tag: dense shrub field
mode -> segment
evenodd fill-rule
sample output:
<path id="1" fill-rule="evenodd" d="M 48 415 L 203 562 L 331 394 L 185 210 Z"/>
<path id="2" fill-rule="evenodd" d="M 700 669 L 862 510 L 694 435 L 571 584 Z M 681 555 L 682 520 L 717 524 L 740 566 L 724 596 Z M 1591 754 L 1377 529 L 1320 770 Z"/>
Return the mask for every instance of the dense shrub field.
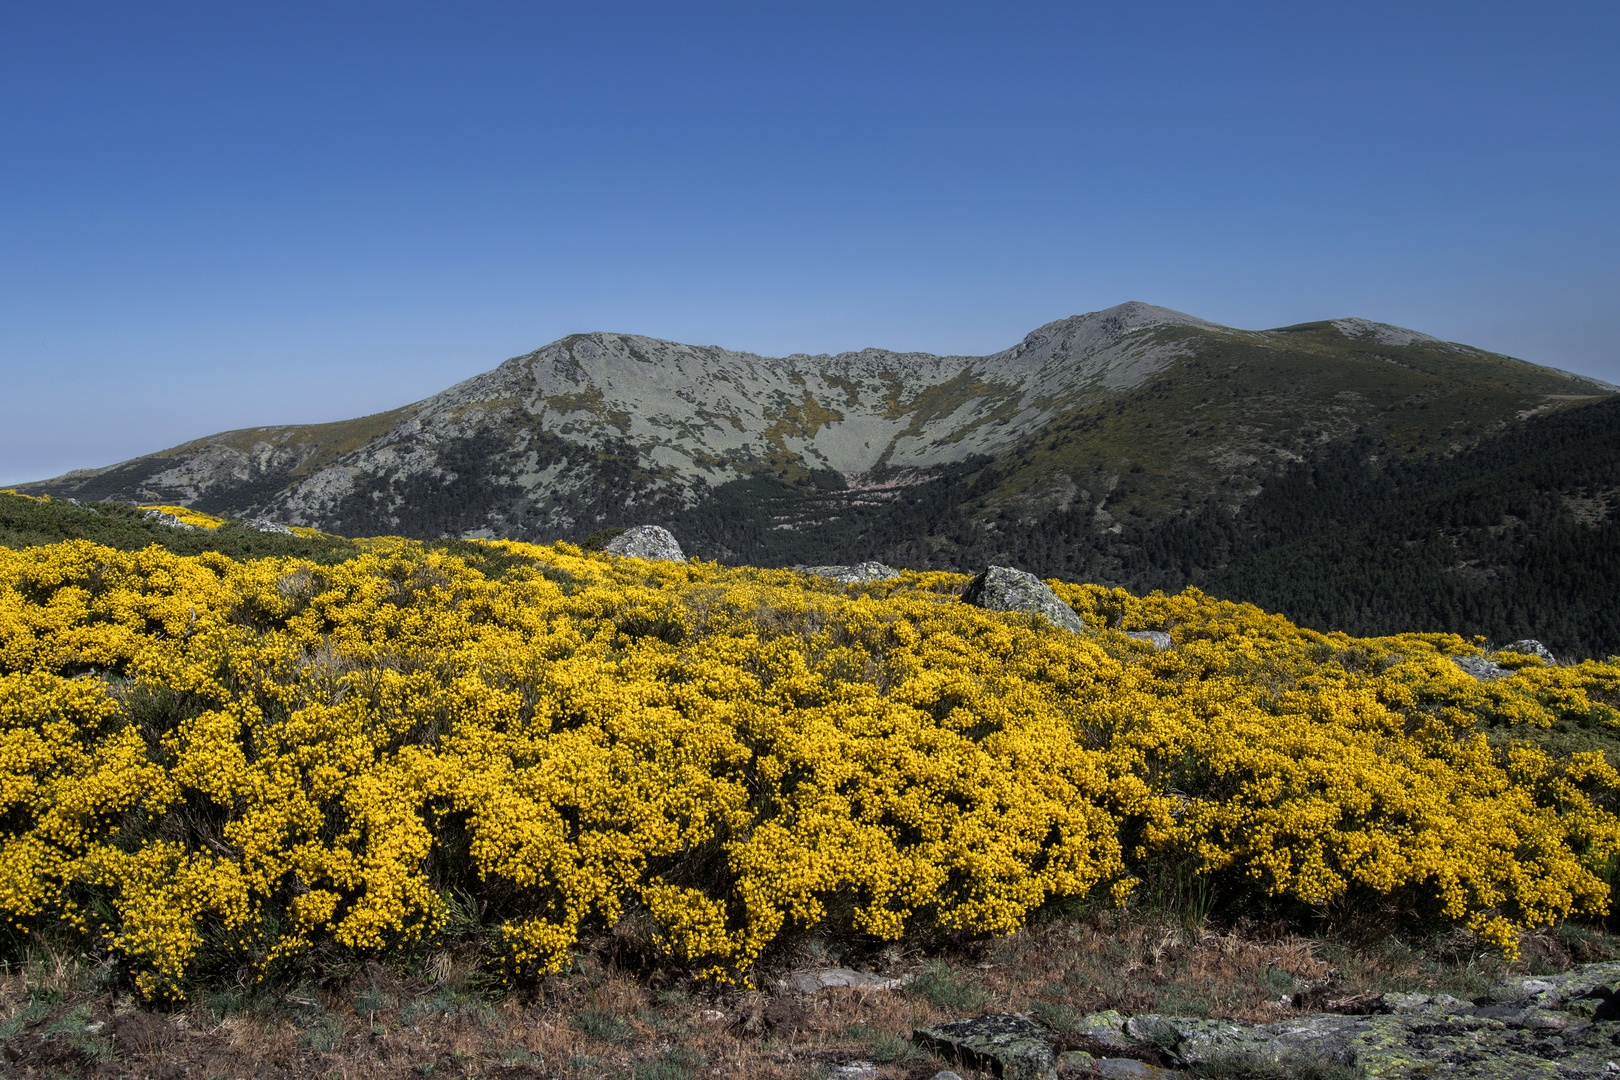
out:
<path id="1" fill-rule="evenodd" d="M 68 932 L 122 964 L 146 996 L 179 998 L 218 972 L 266 973 L 324 948 L 382 955 L 449 934 L 480 943 L 487 968 L 517 981 L 562 968 L 582 936 L 639 921 L 667 961 L 710 979 L 746 980 L 776 943 L 808 928 L 879 939 L 1004 933 L 1063 897 L 1126 905 L 1146 883 L 1186 870 L 1232 903 L 1329 912 L 1377 902 L 1408 917 L 1456 921 L 1511 954 L 1521 928 L 1608 910 L 1610 872 L 1620 854 L 1620 779 L 1597 738 L 1620 726 L 1620 665 L 1544 666 L 1531 656 L 1497 655 L 1516 675 L 1481 685 L 1446 657 L 1480 652 L 1480 642 L 1435 633 L 1365 640 L 1299 629 L 1280 617 L 1190 591 L 1142 598 L 1096 586 L 1053 584 L 1092 630 L 1073 636 L 1030 616 L 990 613 L 958 602 L 968 578 L 936 571 L 850 588 L 785 571 L 647 562 L 584 552 L 570 545 L 468 544 L 464 555 L 382 539 L 342 563 L 118 549 L 75 540 L 0 553 L 0 901 L 14 950 L 31 935 Z M 1528 736 L 1557 729 L 1592 733 L 1594 750 L 1557 750 Z M 1160 653 L 1118 631 L 1167 629 L 1176 647 Z"/>

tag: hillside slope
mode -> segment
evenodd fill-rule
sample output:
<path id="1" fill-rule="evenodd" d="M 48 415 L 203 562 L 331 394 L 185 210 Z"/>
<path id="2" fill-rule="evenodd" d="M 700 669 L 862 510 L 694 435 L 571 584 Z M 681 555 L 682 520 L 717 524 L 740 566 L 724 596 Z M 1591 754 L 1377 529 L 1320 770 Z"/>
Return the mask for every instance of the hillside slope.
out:
<path id="1" fill-rule="evenodd" d="M 993 484 L 977 483 L 964 513 L 992 530 L 1004 516 L 1026 524 L 1047 512 L 1084 508 L 1100 531 L 1172 515 L 1213 496 L 1240 505 L 1274 469 L 1375 422 L 1401 454 L 1466 444 L 1524 413 L 1557 410 L 1613 391 L 1605 384 L 1365 320 L 1339 320 L 1268 331 L 1239 331 L 1163 308 L 1135 302 L 1047 324 L 1011 348 L 987 357 L 946 357 L 871 349 L 855 353 L 777 358 L 608 333 L 570 336 L 411 406 L 345 423 L 229 431 L 104 469 L 79 472 L 21 488 L 35 494 L 182 504 L 221 514 L 255 513 L 348 535 L 391 533 L 423 538 L 470 533 L 526 539 L 582 536 L 598 527 L 640 520 L 728 517 L 745 530 L 756 522 L 759 498 L 772 500 L 767 532 L 814 531 L 829 521 L 829 493 L 842 492 L 845 509 L 906 500 L 920 482 L 997 465 Z M 711 553 L 732 559 L 760 556 L 718 539 Z"/>

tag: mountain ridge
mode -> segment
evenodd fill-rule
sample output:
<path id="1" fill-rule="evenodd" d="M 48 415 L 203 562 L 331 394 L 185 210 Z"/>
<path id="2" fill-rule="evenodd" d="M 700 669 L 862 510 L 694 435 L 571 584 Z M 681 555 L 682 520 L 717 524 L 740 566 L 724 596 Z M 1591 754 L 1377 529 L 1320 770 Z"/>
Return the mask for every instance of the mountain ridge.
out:
<path id="1" fill-rule="evenodd" d="M 396 410 L 324 425 L 270 425 L 219 433 L 113 465 L 18 487 L 29 492 L 188 505 L 214 513 L 260 515 L 334 531 L 562 538 L 637 517 L 671 517 L 710 502 L 729 485 L 769 482 L 812 493 L 833 488 L 887 492 L 980 459 L 1001 462 L 1004 478 L 974 509 L 982 518 L 1010 505 L 1031 512 L 1084 500 L 1104 530 L 1123 516 L 1176 513 L 1178 496 L 1206 497 L 1223 487 L 1237 506 L 1270 471 L 1370 423 L 1393 430 L 1414 452 L 1471 426 L 1501 424 L 1525 412 L 1554 410 L 1615 391 L 1610 385 L 1371 320 L 1345 318 L 1258 331 L 1227 327 L 1171 309 L 1133 301 L 1047 323 L 1006 349 L 982 357 L 880 350 L 777 357 L 611 332 L 569 335 Z M 786 516 L 781 528 L 814 527 Z"/>

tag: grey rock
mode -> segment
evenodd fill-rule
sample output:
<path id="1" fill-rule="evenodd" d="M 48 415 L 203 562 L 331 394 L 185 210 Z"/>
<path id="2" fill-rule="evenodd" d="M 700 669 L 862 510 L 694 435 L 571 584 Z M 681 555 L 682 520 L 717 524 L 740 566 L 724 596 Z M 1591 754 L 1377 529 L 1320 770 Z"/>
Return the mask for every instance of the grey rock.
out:
<path id="1" fill-rule="evenodd" d="M 1108 1010 L 1103 1012 L 1086 1015 L 1077 1022 L 1074 1029 L 1076 1035 L 1104 1045 L 1123 1049 L 1132 1045 L 1132 1041 L 1124 1036 L 1123 1031 L 1127 1018 L 1116 1010 Z"/>
<path id="2" fill-rule="evenodd" d="M 844 968 L 826 968 L 792 974 L 779 981 L 777 986 L 782 990 L 804 994 L 813 994 L 823 989 L 834 988 L 846 988 L 875 991 L 888 991 L 900 989 L 904 981 Z"/>
<path id="3" fill-rule="evenodd" d="M 1468 656 L 1454 656 L 1450 658 L 1459 668 L 1479 681 L 1485 682 L 1513 675 L 1512 671 L 1502 667 L 1482 657 Z"/>
<path id="4" fill-rule="evenodd" d="M 1040 615 L 1055 626 L 1076 633 L 1084 633 L 1087 629 L 1083 620 L 1046 585 L 1033 574 L 1006 567 L 991 566 L 975 578 L 961 598 L 963 602 L 992 611 L 1004 612 L 1015 611 Z"/>
<path id="5" fill-rule="evenodd" d="M 252 519 L 241 522 L 244 527 L 258 531 L 268 533 L 293 536 L 294 534 L 291 529 L 284 525 L 267 519 Z"/>
<path id="6" fill-rule="evenodd" d="M 1420 1012 L 1452 1012 L 1469 1007 L 1468 1003 L 1449 995 L 1441 994 L 1432 995 L 1417 993 L 1387 993 L 1382 995 L 1383 1008 L 1375 1011 L 1385 1011 L 1397 1014 Z"/>
<path id="7" fill-rule="evenodd" d="M 1603 1003 L 1614 1001 L 1615 1012 L 1620 1013 L 1620 962 L 1605 962 L 1584 965 L 1558 975 L 1510 977 L 1493 985 L 1486 996 L 1490 1002 L 1502 1004 L 1522 1003 L 1536 1008 L 1562 1010 L 1577 1015 L 1589 1016 L 1604 1008 Z"/>
<path id="8" fill-rule="evenodd" d="M 900 572 L 880 562 L 869 561 L 849 566 L 795 566 L 795 570 L 805 573 L 826 578 L 841 584 L 861 584 L 898 578 Z"/>
<path id="9" fill-rule="evenodd" d="M 1306 1075 L 1334 1067 L 1354 1067 L 1370 1078 L 1403 1078 L 1436 1075 L 1501 1080 L 1541 1077 L 1575 1080 L 1620 1075 L 1620 1065 L 1612 1066 L 1620 1040 L 1620 963 L 1599 963 L 1554 976 L 1516 976 L 1497 983 L 1477 1005 L 1443 994 L 1384 994 L 1375 1015 L 1313 1014 L 1252 1026 L 1202 1018 L 1150 1015 L 1125 1018 L 1115 1011 L 1082 1018 L 1075 1033 L 1103 1046 L 1152 1045 L 1175 1067 L 1237 1075 L 1250 1072 Z M 1061 1064 L 1108 1076 L 1158 1076 L 1133 1066 L 1103 1066 L 1104 1057 L 1088 1062 L 1065 1056 Z"/>
<path id="10" fill-rule="evenodd" d="M 184 522 L 175 515 L 162 511 L 153 509 L 144 512 L 143 517 L 169 527 L 187 529 L 196 529 L 197 526 Z"/>
<path id="11" fill-rule="evenodd" d="M 868 1061 L 854 1061 L 833 1067 L 828 1075 L 834 1080 L 871 1080 L 878 1076 L 878 1068 L 875 1063 Z"/>
<path id="12" fill-rule="evenodd" d="M 950 1070 L 942 1070 L 934 1075 L 930 1080 L 963 1080 L 958 1074 Z"/>
<path id="13" fill-rule="evenodd" d="M 1008 1015 L 995 1015 L 918 1029 L 913 1032 L 913 1041 L 921 1047 L 968 1066 L 990 1072 L 1007 1080 L 1048 1080 L 1055 1075 L 1055 1056 L 1045 1030 L 1023 1017 Z"/>
<path id="14" fill-rule="evenodd" d="M 1556 665 L 1558 662 L 1553 654 L 1540 641 L 1533 639 L 1522 639 L 1504 646 L 1501 651 L 1506 651 L 1537 656 L 1549 665 Z"/>
<path id="15" fill-rule="evenodd" d="M 1126 637 L 1136 640 L 1150 642 L 1156 650 L 1163 651 L 1173 647 L 1172 637 L 1168 633 L 1161 631 L 1132 631 L 1124 633 Z"/>
<path id="16" fill-rule="evenodd" d="M 1111 1080 L 1171 1080 L 1187 1076 L 1182 1072 L 1165 1069 L 1135 1059 L 1105 1057 L 1094 1060 L 1088 1067 L 1095 1073 Z"/>
<path id="17" fill-rule="evenodd" d="M 685 562 L 686 558 L 679 544 L 671 533 L 661 526 L 644 525 L 630 528 L 605 545 L 604 551 L 610 554 L 626 557 L 677 562 Z"/>

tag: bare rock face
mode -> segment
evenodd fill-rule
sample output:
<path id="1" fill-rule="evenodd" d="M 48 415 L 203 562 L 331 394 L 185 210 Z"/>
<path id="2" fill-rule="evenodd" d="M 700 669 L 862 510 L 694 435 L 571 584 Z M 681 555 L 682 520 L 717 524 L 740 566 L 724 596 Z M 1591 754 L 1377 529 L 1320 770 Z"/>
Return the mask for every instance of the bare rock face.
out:
<path id="1" fill-rule="evenodd" d="M 1078 634 L 1086 632 L 1087 627 L 1081 618 L 1047 586 L 1031 573 L 1005 567 L 991 566 L 973 580 L 961 598 L 963 602 L 992 611 L 1017 611 L 1040 615 L 1055 626 Z"/>
<path id="2" fill-rule="evenodd" d="M 635 558 L 676 562 L 685 562 L 686 558 L 678 542 L 668 530 L 659 526 L 644 525 L 630 528 L 609 542 L 603 550 L 610 554 Z"/>
<path id="3" fill-rule="evenodd" d="M 849 566 L 799 566 L 793 568 L 801 572 L 826 578 L 840 584 L 863 584 L 897 578 L 900 572 L 880 562 L 869 561 Z"/>

